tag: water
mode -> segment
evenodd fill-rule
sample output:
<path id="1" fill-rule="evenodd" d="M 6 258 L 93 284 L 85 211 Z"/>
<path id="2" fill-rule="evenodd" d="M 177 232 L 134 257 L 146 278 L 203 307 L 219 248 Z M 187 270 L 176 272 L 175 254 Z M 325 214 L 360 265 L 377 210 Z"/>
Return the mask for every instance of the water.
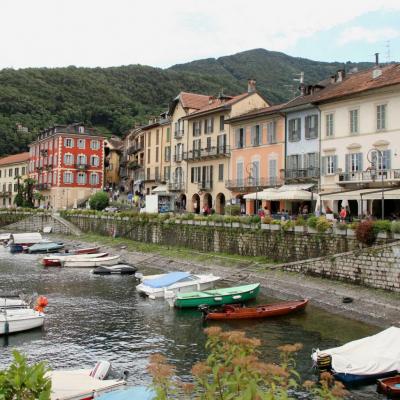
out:
<path id="1" fill-rule="evenodd" d="M 165 301 L 153 301 L 140 297 L 135 290 L 136 280 L 131 276 L 97 276 L 90 274 L 88 269 L 76 269 L 44 268 L 38 264 L 36 255 L 12 255 L 0 247 L 0 291 L 21 291 L 25 293 L 37 292 L 48 297 L 49 305 L 46 310 L 47 318 L 43 329 L 11 335 L 7 343 L 0 336 L 0 367 L 10 363 L 12 349 L 16 348 L 28 355 L 30 361 L 47 360 L 52 368 L 91 368 L 97 360 L 105 359 L 110 360 L 115 368 L 130 371 L 129 384 L 148 384 L 150 379 L 146 372 L 149 354 L 161 351 L 176 367 L 179 375 L 188 376 L 191 366 L 197 361 L 205 358 L 203 326 L 200 313 L 196 311 L 171 309 Z M 277 346 L 288 343 L 302 342 L 304 346 L 298 356 L 298 368 L 303 380 L 312 378 L 310 355 L 313 348 L 328 348 L 378 332 L 378 328 L 332 315 L 310 305 L 305 312 L 275 319 L 233 322 L 221 324 L 224 329 L 243 329 L 249 336 L 261 338 L 263 358 L 269 361 L 278 360 Z M 352 392 L 352 399 L 376 399 L 381 398 L 375 392 L 375 386 Z M 271 301 L 269 298 L 260 298 L 259 302 Z"/>

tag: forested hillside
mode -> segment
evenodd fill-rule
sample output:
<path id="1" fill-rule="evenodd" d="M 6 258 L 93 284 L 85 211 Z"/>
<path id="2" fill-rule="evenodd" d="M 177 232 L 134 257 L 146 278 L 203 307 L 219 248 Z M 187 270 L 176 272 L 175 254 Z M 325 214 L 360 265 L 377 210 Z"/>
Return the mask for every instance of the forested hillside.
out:
<path id="1" fill-rule="evenodd" d="M 182 90 L 213 95 L 217 94 L 222 88 L 226 94 L 237 94 L 246 89 L 247 79 L 251 77 L 257 80 L 258 90 L 274 103 L 289 99 L 293 94 L 288 85 L 293 84 L 293 79 L 297 73 L 304 70 L 307 81 L 314 82 L 325 78 L 344 65 L 336 63 L 325 63 L 291 57 L 282 53 L 272 52 L 261 49 L 256 49 L 216 59 L 201 60 L 174 66 L 168 69 L 162 69 L 139 65 L 135 65 L 107 68 L 81 68 L 73 67 L 49 69 L 45 68 L 37 68 L 16 70 L 6 69 L 0 71 L 0 155 L 10 154 L 25 150 L 28 144 L 40 129 L 56 123 L 66 123 L 81 121 L 98 128 L 101 132 L 121 134 L 132 126 L 137 121 L 144 121 L 151 115 L 155 115 L 167 108 L 170 101 Z M 29 129 L 29 133 L 16 131 L 16 124 L 21 124 Z M 369 64 L 363 63 L 356 66 L 363 68 Z M 347 64 L 346 68 L 350 68 L 354 64 Z"/>

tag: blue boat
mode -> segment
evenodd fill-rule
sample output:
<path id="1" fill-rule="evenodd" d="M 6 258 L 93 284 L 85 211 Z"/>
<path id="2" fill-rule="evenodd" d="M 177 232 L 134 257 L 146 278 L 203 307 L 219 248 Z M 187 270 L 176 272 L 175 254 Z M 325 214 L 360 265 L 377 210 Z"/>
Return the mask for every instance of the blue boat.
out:
<path id="1" fill-rule="evenodd" d="M 15 254 L 15 253 L 19 253 L 23 252 L 24 248 L 22 244 L 11 244 L 9 245 L 10 253 Z"/>
<path id="2" fill-rule="evenodd" d="M 28 248 L 28 252 L 31 253 L 51 253 L 56 252 L 64 248 L 64 244 L 63 243 L 49 242 L 43 242 L 41 243 L 37 243 L 29 247 Z"/>
<path id="3" fill-rule="evenodd" d="M 152 389 L 145 387 L 142 386 L 138 387 L 122 389 L 118 390 L 107 393 L 96 398 L 98 400 L 152 400 L 156 398 L 156 393 Z"/>

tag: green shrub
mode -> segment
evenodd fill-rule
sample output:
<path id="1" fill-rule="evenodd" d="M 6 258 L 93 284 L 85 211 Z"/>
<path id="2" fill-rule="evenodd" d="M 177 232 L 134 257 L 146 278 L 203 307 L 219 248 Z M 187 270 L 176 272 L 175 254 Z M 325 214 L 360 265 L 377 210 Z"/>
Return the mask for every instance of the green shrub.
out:
<path id="1" fill-rule="evenodd" d="M 107 193 L 100 191 L 90 197 L 89 202 L 90 208 L 93 210 L 104 210 L 109 204 L 109 198 Z"/>
<path id="2" fill-rule="evenodd" d="M 193 213 L 185 213 L 187 214 L 183 214 L 181 217 L 182 220 L 194 220 L 195 218 L 195 214 Z"/>
<path id="3" fill-rule="evenodd" d="M 376 238 L 376 233 L 374 225 L 375 224 L 371 221 L 364 221 L 360 223 L 359 223 L 356 228 L 356 237 L 359 242 L 365 245 L 370 246 L 375 242 Z"/>
<path id="4" fill-rule="evenodd" d="M 252 219 L 251 218 L 253 217 L 247 216 L 241 216 L 239 220 L 241 224 L 251 224 Z"/>
<path id="5" fill-rule="evenodd" d="M 318 217 L 314 216 L 310 216 L 307 220 L 307 226 L 311 228 L 316 229 L 317 221 L 318 221 Z"/>
<path id="6" fill-rule="evenodd" d="M 276 220 L 274 218 L 271 222 L 272 225 L 281 225 L 281 221 L 280 220 Z"/>
<path id="7" fill-rule="evenodd" d="M 347 229 L 347 224 L 343 223 L 337 223 L 335 227 L 337 228 L 335 229 L 341 230 L 343 231 Z"/>
<path id="8" fill-rule="evenodd" d="M 393 221 L 391 225 L 391 229 L 392 233 L 394 233 L 399 234 L 400 232 L 400 222 L 398 221 Z"/>
<path id="9" fill-rule="evenodd" d="M 271 224 L 272 220 L 273 219 L 269 216 L 267 216 L 263 218 L 262 223 L 265 224 Z"/>
<path id="10" fill-rule="evenodd" d="M 373 225 L 375 233 L 382 232 L 390 232 L 391 230 L 391 222 L 387 220 L 378 220 L 373 223 Z"/>
<path id="11" fill-rule="evenodd" d="M 332 227 L 332 223 L 329 221 L 324 217 L 318 217 L 316 223 L 316 227 L 317 231 L 322 233 L 327 231 Z"/>
<path id="12" fill-rule="evenodd" d="M 288 220 L 287 221 L 281 222 L 281 224 L 282 230 L 286 231 L 293 230 L 293 229 L 295 225 L 294 221 Z"/>
<path id="13" fill-rule="evenodd" d="M 303 216 L 299 215 L 301 216 L 298 216 L 294 222 L 295 224 L 295 226 L 304 226 L 306 225 L 306 221 Z"/>
<path id="14" fill-rule="evenodd" d="M 359 222 L 353 222 L 347 225 L 348 229 L 351 229 L 356 230 L 359 224 Z"/>
<path id="15" fill-rule="evenodd" d="M 238 216 L 240 216 L 241 212 L 241 210 L 240 205 L 227 205 L 225 208 L 225 215 Z"/>
<path id="16" fill-rule="evenodd" d="M 255 224 L 259 224 L 261 221 L 261 217 L 258 215 L 253 215 L 255 216 L 251 216 L 250 219 L 250 223 Z"/>
<path id="17" fill-rule="evenodd" d="M 227 219 L 223 215 L 215 214 L 210 217 L 210 220 L 212 220 L 216 222 L 223 222 Z"/>

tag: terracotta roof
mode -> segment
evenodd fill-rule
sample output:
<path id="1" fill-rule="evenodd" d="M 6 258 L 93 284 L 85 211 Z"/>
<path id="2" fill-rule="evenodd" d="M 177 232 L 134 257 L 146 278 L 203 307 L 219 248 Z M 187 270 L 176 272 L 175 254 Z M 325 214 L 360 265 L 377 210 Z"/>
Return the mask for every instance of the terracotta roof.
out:
<path id="1" fill-rule="evenodd" d="M 250 119 L 269 115 L 279 113 L 286 105 L 286 103 L 281 103 L 283 104 L 279 104 L 271 106 L 253 110 L 243 114 L 241 114 L 226 120 L 225 122 L 237 122 Z"/>
<path id="2" fill-rule="evenodd" d="M 5 165 L 18 163 L 27 162 L 29 159 L 29 152 L 23 152 L 25 153 L 20 153 L 4 157 L 0 159 L 0 165 Z"/>
<path id="3" fill-rule="evenodd" d="M 181 102 L 183 107 L 186 108 L 196 109 L 198 110 L 204 107 L 208 104 L 210 97 L 211 96 L 192 93 L 185 92 L 181 92 L 178 96 L 178 97 Z"/>

